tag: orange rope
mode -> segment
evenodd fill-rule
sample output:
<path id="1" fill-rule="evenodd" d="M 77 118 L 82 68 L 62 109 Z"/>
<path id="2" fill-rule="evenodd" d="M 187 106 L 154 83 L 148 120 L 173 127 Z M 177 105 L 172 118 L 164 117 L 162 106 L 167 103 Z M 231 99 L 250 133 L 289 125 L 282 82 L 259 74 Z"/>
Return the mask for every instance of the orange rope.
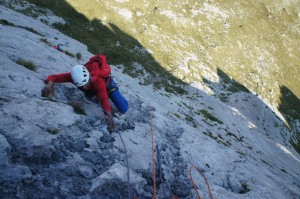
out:
<path id="1" fill-rule="evenodd" d="M 152 136 L 152 160 L 153 178 L 153 198 L 155 199 L 157 198 L 156 187 L 156 173 L 155 164 L 154 147 L 154 132 L 152 122 L 152 114 L 151 110 L 149 110 L 150 114 L 150 124 Z M 197 187 L 194 182 L 192 175 L 192 169 L 195 168 L 203 177 L 208 187 L 209 194 L 211 199 L 213 199 L 210 186 L 206 177 L 204 174 L 204 171 L 195 166 L 192 165 L 190 168 L 190 179 L 195 190 L 197 195 L 197 199 L 201 199 L 201 198 L 198 192 Z M 181 199 L 173 194 L 171 195 L 171 199 Z M 136 198 L 136 194 L 134 197 L 134 199 Z"/>
<path id="2" fill-rule="evenodd" d="M 209 194 L 211 199 L 213 199 L 212 192 L 211 194 L 211 189 L 207 179 L 204 174 L 204 171 L 195 166 L 192 165 L 190 168 L 190 179 L 197 195 L 197 199 L 201 199 L 201 198 L 198 192 L 197 187 L 194 182 L 192 175 L 192 168 L 195 168 L 203 177 L 208 187 Z"/>
<path id="3" fill-rule="evenodd" d="M 156 174 L 155 165 L 154 150 L 154 133 L 152 123 L 152 113 L 150 109 L 150 124 L 152 135 L 152 160 L 153 176 L 153 198 L 156 199 Z"/>

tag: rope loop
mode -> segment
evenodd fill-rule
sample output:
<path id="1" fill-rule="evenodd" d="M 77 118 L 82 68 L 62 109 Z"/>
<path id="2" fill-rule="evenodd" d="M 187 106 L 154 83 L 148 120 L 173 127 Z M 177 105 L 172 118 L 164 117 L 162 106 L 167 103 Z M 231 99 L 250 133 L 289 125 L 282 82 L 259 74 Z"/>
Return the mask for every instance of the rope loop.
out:
<path id="1" fill-rule="evenodd" d="M 195 190 L 197 197 L 197 199 L 201 199 L 200 194 L 198 192 L 197 187 L 194 182 L 192 175 L 192 169 L 195 168 L 197 170 L 200 175 L 202 175 L 207 185 L 209 193 L 211 199 L 213 199 L 213 196 L 212 195 L 210 186 L 206 177 L 204 174 L 204 170 L 203 169 L 199 169 L 199 168 L 193 165 L 190 168 L 190 179 Z"/>
<path id="2" fill-rule="evenodd" d="M 151 109 L 149 106 L 150 120 L 150 126 L 152 137 L 152 162 L 153 180 L 153 199 L 155 199 L 157 198 L 156 185 L 156 177 L 155 160 L 154 142 L 154 133 L 152 121 L 152 114 Z M 211 199 L 213 199 L 210 186 L 206 177 L 204 174 L 204 170 L 192 165 L 189 172 L 190 174 L 190 179 L 195 190 L 197 195 L 197 199 L 201 199 L 201 198 L 198 192 L 197 187 L 194 182 L 192 175 L 192 169 L 195 168 L 198 172 L 201 176 L 202 175 L 207 185 L 209 194 Z M 179 199 L 179 197 L 178 197 L 173 194 L 171 194 L 171 199 Z M 136 198 L 135 195 L 134 198 Z M 129 176 L 128 177 L 129 179 Z"/>

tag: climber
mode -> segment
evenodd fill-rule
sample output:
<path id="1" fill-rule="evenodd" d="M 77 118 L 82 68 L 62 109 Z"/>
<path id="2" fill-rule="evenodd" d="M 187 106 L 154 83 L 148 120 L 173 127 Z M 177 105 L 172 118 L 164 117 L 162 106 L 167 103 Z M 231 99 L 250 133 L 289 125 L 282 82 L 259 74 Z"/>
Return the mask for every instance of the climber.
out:
<path id="1" fill-rule="evenodd" d="M 57 46 L 54 46 L 54 48 L 61 52 L 65 52 L 64 51 L 62 47 L 62 44 L 58 44 Z"/>
<path id="2" fill-rule="evenodd" d="M 42 97 L 54 96 L 54 83 L 59 83 L 70 82 L 76 85 L 79 89 L 87 94 L 92 94 L 96 96 L 104 112 L 105 117 L 108 123 L 110 133 L 114 128 L 115 130 L 116 125 L 113 119 L 112 111 L 111 107 L 109 103 L 109 96 L 107 91 L 107 87 L 105 79 L 109 78 L 111 70 L 109 65 L 107 64 L 107 60 L 106 56 L 102 54 L 98 54 L 90 58 L 88 62 L 83 65 L 77 65 L 72 68 L 71 72 L 53 75 L 49 75 L 45 81 L 46 85 L 42 90 Z M 123 97 L 125 103 L 123 106 L 127 108 L 121 112 L 126 112 L 128 105 L 127 101 Z"/>

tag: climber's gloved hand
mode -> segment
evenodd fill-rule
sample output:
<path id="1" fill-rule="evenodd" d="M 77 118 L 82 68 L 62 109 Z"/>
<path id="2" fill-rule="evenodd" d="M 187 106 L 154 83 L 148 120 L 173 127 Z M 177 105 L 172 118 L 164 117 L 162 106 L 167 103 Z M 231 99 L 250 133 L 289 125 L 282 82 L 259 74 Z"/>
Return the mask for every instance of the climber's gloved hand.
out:
<path id="1" fill-rule="evenodd" d="M 108 130 L 111 134 L 112 132 L 116 127 L 116 125 L 113 119 L 112 112 L 110 111 L 104 111 L 105 117 L 107 121 L 108 125 Z"/>
<path id="2" fill-rule="evenodd" d="M 47 82 L 46 86 L 42 89 L 41 94 L 43 97 L 50 97 L 48 96 L 53 97 L 54 95 L 54 82 L 50 81 L 48 82 Z"/>

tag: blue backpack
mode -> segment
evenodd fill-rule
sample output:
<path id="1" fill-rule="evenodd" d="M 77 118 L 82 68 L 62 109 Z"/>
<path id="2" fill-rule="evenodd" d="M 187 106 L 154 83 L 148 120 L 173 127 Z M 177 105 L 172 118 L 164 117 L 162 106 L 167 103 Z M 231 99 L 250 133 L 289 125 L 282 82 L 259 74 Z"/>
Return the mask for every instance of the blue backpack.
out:
<path id="1" fill-rule="evenodd" d="M 110 76 L 105 79 L 106 83 L 106 86 L 107 92 L 110 98 L 114 104 L 121 113 L 123 113 L 127 112 L 128 108 L 128 101 L 123 97 L 119 91 L 119 89 L 115 82 L 111 76 Z"/>

